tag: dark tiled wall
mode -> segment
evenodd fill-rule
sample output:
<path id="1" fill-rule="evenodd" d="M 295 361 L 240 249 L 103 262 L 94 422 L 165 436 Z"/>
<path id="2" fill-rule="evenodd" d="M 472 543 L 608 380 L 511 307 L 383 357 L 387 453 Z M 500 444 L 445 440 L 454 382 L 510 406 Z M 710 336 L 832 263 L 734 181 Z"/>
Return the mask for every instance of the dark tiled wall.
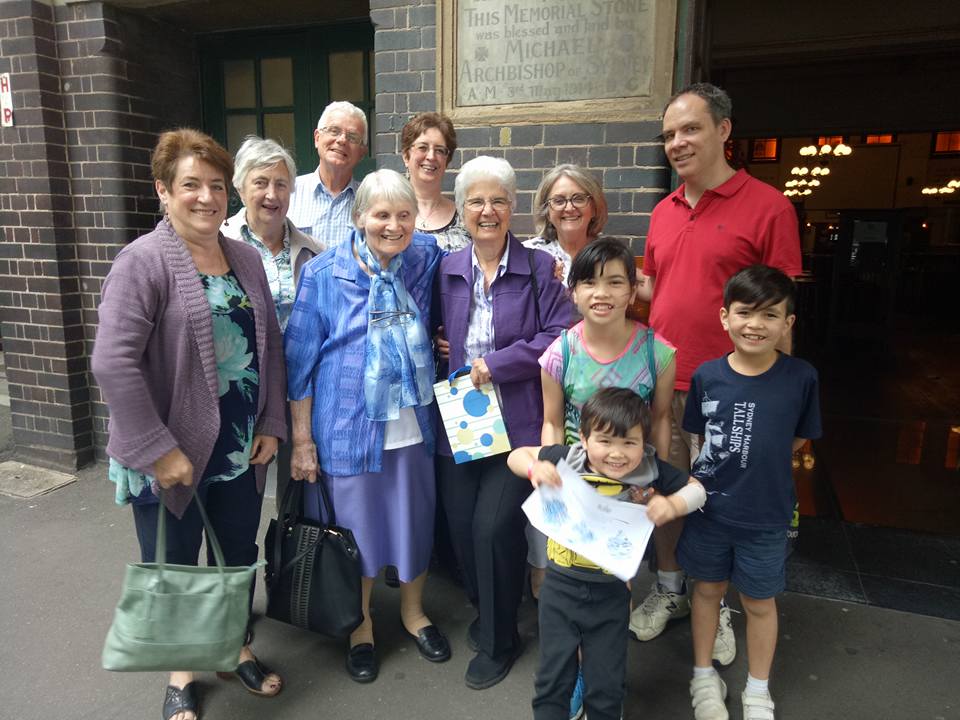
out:
<path id="1" fill-rule="evenodd" d="M 150 178 L 149 157 L 158 131 L 179 125 L 196 125 L 199 117 L 193 38 L 174 29 L 135 18 L 100 2 L 53 7 L 40 3 L 16 0 L 0 3 L 0 72 L 11 72 L 16 126 L 0 130 L 0 318 L 10 392 L 14 439 L 19 457 L 67 469 L 86 464 L 106 442 L 106 411 L 88 368 L 88 358 L 96 331 L 96 312 L 101 284 L 118 249 L 156 224 L 158 204 Z"/>
<path id="2" fill-rule="evenodd" d="M 456 169 L 465 161 L 482 154 L 505 157 L 518 172 L 518 205 L 512 227 L 521 237 L 534 232 L 531 210 L 533 194 L 545 171 L 558 163 L 573 162 L 587 167 L 602 181 L 611 216 L 603 234 L 627 239 L 637 253 L 641 253 L 653 206 L 668 192 L 669 172 L 660 144 L 653 139 L 660 131 L 660 122 L 551 124 L 546 117 L 544 124 L 457 127 L 459 149 L 446 179 L 447 190 L 452 188 Z M 375 57 L 377 84 L 374 151 L 378 166 L 403 170 L 399 152 L 399 130 L 414 113 L 437 109 L 436 64 L 436 25 L 438 20 L 435 0 L 371 0 L 371 19 L 375 26 Z"/>

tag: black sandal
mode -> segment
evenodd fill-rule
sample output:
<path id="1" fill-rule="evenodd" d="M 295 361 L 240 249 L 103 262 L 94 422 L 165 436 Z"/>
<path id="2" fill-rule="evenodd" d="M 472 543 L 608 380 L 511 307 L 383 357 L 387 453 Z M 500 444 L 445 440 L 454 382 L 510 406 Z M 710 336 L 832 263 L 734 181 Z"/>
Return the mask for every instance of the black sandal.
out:
<path id="1" fill-rule="evenodd" d="M 199 720 L 199 700 L 196 692 L 197 688 L 195 682 L 190 682 L 181 689 L 169 684 L 166 688 L 163 706 L 163 719 L 168 720 L 179 713 L 192 712 L 195 718 Z"/>
<path id="2" fill-rule="evenodd" d="M 279 675 L 260 664 L 259 660 L 253 659 L 241 663 L 233 673 L 218 672 L 217 675 L 222 679 L 238 678 L 244 686 L 246 690 L 255 695 L 266 697 L 274 697 L 283 689 L 283 682 Z M 275 692 L 265 692 L 262 688 L 269 675 L 274 675 L 280 683 Z"/>

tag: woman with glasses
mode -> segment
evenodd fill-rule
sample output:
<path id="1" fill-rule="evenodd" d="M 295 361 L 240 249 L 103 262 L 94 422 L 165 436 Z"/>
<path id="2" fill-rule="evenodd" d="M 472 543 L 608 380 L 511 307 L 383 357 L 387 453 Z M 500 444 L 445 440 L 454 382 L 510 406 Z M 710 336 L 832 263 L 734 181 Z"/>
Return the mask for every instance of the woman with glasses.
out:
<path id="1" fill-rule="evenodd" d="M 396 566 L 400 581 L 400 610 L 402 623 L 425 660 L 439 663 L 451 657 L 448 640 L 423 612 L 422 594 L 431 553 L 436 496 L 433 458 L 435 439 L 430 406 L 433 400 L 434 364 L 429 328 L 433 280 L 442 254 L 433 237 L 414 232 L 417 203 L 412 186 L 395 171 L 385 169 L 369 174 L 358 188 L 352 215 L 354 226 L 347 241 L 308 263 L 302 272 L 285 339 L 293 429 L 292 479 L 309 481 L 304 498 L 307 511 L 319 512 L 317 481 L 324 482 L 338 523 L 353 530 L 362 557 L 363 623 L 351 634 L 346 664 L 350 677 L 357 682 L 375 681 L 379 668 L 369 607 L 374 579 L 384 566 Z"/>
<path id="2" fill-rule="evenodd" d="M 600 183 L 587 171 L 575 164 L 561 164 L 546 173 L 537 190 L 534 200 L 534 218 L 538 236 L 524 242 L 525 247 L 546 251 L 556 259 L 561 272 L 561 281 L 566 285 L 572 259 L 589 243 L 599 236 L 607 220 L 607 205 Z"/>
<path id="3" fill-rule="evenodd" d="M 415 224 L 419 231 L 434 235 L 441 248 L 449 252 L 460 250 L 470 242 L 470 236 L 463 225 L 454 202 L 441 194 L 442 181 L 449 162 L 457 146 L 456 134 L 452 122 L 444 115 L 434 112 L 425 112 L 415 116 L 404 125 L 401 134 L 401 146 L 402 156 L 409 178 L 417 196 L 418 211 Z"/>
<path id="4" fill-rule="evenodd" d="M 571 306 L 561 283 L 555 277 L 552 257 L 523 247 L 510 230 L 516 192 L 516 175 L 505 159 L 482 156 L 465 163 L 455 181 L 455 201 L 473 241 L 471 245 L 444 258 L 438 276 L 440 315 L 434 321 L 444 326 L 449 348 L 450 369 L 470 366 L 470 377 L 476 387 L 491 381 L 498 390 L 503 417 L 512 447 L 540 443 L 543 408 L 538 358 L 570 322 Z M 477 654 L 469 663 L 464 680 L 469 688 L 485 689 L 504 679 L 522 648 L 515 621 L 522 594 L 525 552 L 523 501 L 532 490 L 509 471 L 504 454 L 456 465 L 445 432 L 441 431 L 438 443 L 438 483 L 453 548 L 462 571 L 465 590 L 478 615 L 469 628 L 468 644 Z"/>

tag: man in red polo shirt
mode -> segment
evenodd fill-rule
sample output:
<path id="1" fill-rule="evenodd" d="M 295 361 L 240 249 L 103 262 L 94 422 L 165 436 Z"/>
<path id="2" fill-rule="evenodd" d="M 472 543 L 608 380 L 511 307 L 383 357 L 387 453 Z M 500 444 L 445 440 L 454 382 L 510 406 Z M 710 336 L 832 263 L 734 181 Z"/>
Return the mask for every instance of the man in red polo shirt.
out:
<path id="1" fill-rule="evenodd" d="M 693 371 L 705 361 L 722 356 L 734 349 L 719 320 L 723 287 L 728 278 L 748 265 L 763 263 L 780 269 L 790 276 L 798 276 L 802 270 L 797 216 L 791 204 L 780 191 L 727 164 L 723 146 L 731 132 L 732 103 L 725 91 L 706 83 L 696 83 L 680 91 L 668 103 L 664 112 L 662 136 L 666 156 L 683 183 L 654 208 L 646 243 L 641 297 L 651 302 L 650 325 L 677 348 L 673 434 L 669 461 L 677 467 L 688 468 L 699 451 L 698 438 L 682 431 L 683 411 Z M 683 576 L 674 553 L 682 527 L 682 519 L 655 530 L 659 579 L 652 591 L 631 616 L 630 630 L 639 640 L 649 640 L 661 634 L 668 620 L 689 615 L 690 607 Z M 725 665 L 733 661 L 736 650 L 729 610 L 723 606 L 713 657 Z"/>

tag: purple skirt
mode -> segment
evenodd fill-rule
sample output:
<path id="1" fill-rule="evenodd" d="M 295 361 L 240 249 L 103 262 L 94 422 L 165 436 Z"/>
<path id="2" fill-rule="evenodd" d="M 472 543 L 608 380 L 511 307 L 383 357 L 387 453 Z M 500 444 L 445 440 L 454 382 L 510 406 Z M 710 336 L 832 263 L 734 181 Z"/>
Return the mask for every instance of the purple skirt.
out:
<path id="1" fill-rule="evenodd" d="M 375 577 L 384 566 L 396 565 L 400 581 L 411 582 L 428 568 L 432 548 L 436 498 L 436 492 L 433 457 L 428 454 L 423 443 L 383 452 L 381 472 L 347 476 L 321 475 L 333 507 L 337 524 L 352 530 L 361 554 L 362 572 L 365 577 Z M 319 494 L 315 485 L 307 483 L 305 487 L 304 505 L 306 516 L 319 519 Z"/>

